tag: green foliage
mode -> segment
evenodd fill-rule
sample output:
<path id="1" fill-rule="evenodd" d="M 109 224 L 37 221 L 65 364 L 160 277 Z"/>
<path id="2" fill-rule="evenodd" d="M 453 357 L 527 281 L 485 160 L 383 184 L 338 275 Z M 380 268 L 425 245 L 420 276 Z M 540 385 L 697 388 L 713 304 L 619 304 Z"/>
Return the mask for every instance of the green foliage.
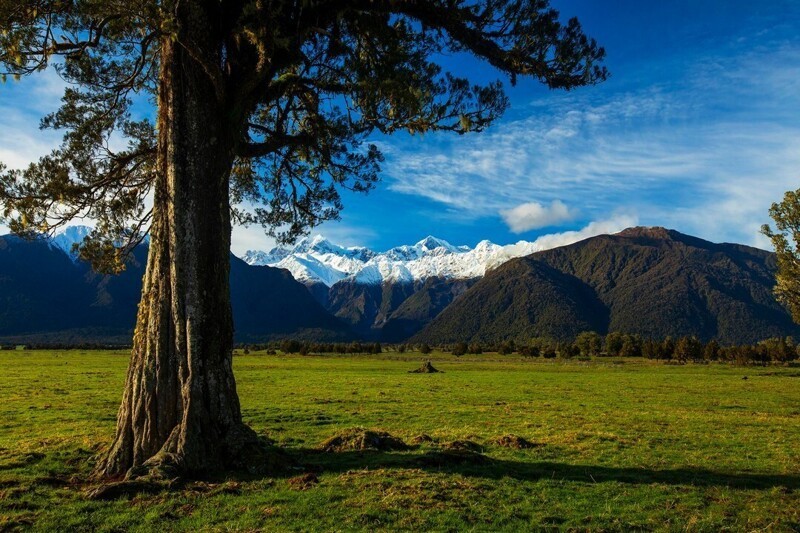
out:
<path id="1" fill-rule="evenodd" d="M 512 341 L 506 341 L 501 343 L 497 349 L 497 353 L 501 355 L 508 355 L 513 353 L 516 349 L 515 343 Z"/>
<path id="2" fill-rule="evenodd" d="M 759 343 L 759 347 L 764 351 L 768 359 L 775 362 L 784 363 L 796 360 L 798 356 L 797 348 L 792 337 L 785 338 L 773 338 L 767 339 Z"/>
<path id="3" fill-rule="evenodd" d="M 679 339 L 678 340 L 675 345 L 673 357 L 681 362 L 692 361 L 697 361 L 703 359 L 704 348 L 701 342 L 695 337 L 684 336 Z"/>
<path id="4" fill-rule="evenodd" d="M 260 224 L 281 241 L 290 241 L 313 226 L 338 217 L 342 207 L 340 189 L 365 192 L 375 186 L 383 157 L 376 145 L 366 142 L 375 133 L 451 131 L 461 133 L 482 131 L 509 106 L 500 80 L 481 86 L 442 68 L 440 59 L 455 53 L 468 53 L 484 60 L 515 82 L 519 75 L 534 78 L 554 89 L 569 89 L 605 80 L 604 50 L 584 35 L 576 18 L 560 24 L 558 13 L 543 0 L 392 2 L 265 2 L 206 3 L 146 0 L 114 1 L 82 0 L 0 1 L 0 6 L 0 75 L 25 76 L 53 66 L 69 84 L 60 109 L 44 118 L 42 126 L 65 131 L 63 145 L 25 170 L 0 170 L 1 215 L 15 232 L 26 235 L 50 231 L 76 217 L 89 216 L 97 221 L 97 230 L 84 247 L 84 256 L 111 271 L 123 268 L 122 255 L 144 237 L 153 214 L 146 201 L 153 188 L 159 146 L 152 121 L 133 118 L 134 101 L 148 99 L 162 106 L 164 61 L 174 60 L 164 52 L 178 46 L 188 54 L 192 66 L 206 77 L 230 133 L 224 140 L 235 159 L 229 177 L 231 209 L 235 223 Z M 159 120 L 174 120 L 169 109 L 159 109 Z"/>
<path id="5" fill-rule="evenodd" d="M 571 359 L 580 355 L 580 349 L 573 343 L 567 342 L 559 344 L 558 353 L 559 356 L 565 359 Z"/>
<path id="6" fill-rule="evenodd" d="M 607 355 L 612 356 L 619 356 L 623 346 L 624 342 L 624 337 L 622 333 L 614 331 L 607 334 L 605 340 L 605 351 Z"/>
<path id="7" fill-rule="evenodd" d="M 469 348 L 467 344 L 463 342 L 459 342 L 461 343 L 455 343 L 457 344 L 453 347 L 452 354 L 455 356 L 459 357 L 466 354 L 467 353 Z"/>
<path id="8" fill-rule="evenodd" d="M 770 238 L 777 255 L 777 281 L 774 290 L 779 300 L 788 306 L 795 321 L 800 323 L 800 190 L 786 192 L 783 200 L 779 203 L 773 203 L 769 212 L 770 216 L 774 221 L 776 228 L 774 232 L 769 225 L 762 226 L 762 233 Z"/>
<path id="9" fill-rule="evenodd" d="M 719 345 L 715 340 L 711 340 L 711 341 L 707 343 L 703 349 L 703 359 L 706 361 L 717 361 L 720 357 L 720 353 L 721 349 Z"/>
<path id="10" fill-rule="evenodd" d="M 620 357 L 638 357 L 642 356 L 642 339 L 637 335 L 625 335 L 619 353 Z"/>
<path id="11" fill-rule="evenodd" d="M 582 332 L 576 337 L 575 344 L 578 348 L 581 356 L 590 357 L 599 355 L 603 347 L 603 339 L 597 332 Z"/>

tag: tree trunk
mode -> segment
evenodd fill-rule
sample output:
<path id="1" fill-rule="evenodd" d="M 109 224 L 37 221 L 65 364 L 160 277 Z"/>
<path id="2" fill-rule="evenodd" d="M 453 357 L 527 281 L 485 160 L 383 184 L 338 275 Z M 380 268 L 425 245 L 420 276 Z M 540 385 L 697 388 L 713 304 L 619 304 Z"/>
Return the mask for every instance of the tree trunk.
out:
<path id="1" fill-rule="evenodd" d="M 235 137 L 231 119 L 202 66 L 178 43 L 166 37 L 162 43 L 158 122 L 158 168 L 149 254 L 124 394 L 117 421 L 116 437 L 108 454 L 98 469 L 100 474 L 113 477 L 140 472 L 167 465 L 176 467 L 184 474 L 197 474 L 241 465 L 243 450 L 256 442 L 255 433 L 243 424 L 232 369 L 233 328 L 229 288 L 229 256 L 231 233 L 229 202 L 229 179 L 233 158 Z"/>

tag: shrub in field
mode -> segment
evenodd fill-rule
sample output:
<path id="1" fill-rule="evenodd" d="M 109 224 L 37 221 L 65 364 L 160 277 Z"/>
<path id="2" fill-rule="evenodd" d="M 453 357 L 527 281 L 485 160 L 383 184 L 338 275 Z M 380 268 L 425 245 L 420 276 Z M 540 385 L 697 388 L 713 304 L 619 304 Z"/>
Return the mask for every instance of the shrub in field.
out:
<path id="1" fill-rule="evenodd" d="M 482 354 L 483 350 L 481 345 L 477 343 L 473 343 L 468 346 L 468 348 L 467 353 L 474 354 Z"/>
<path id="2" fill-rule="evenodd" d="M 603 347 L 603 339 L 598 333 L 591 331 L 579 333 L 574 343 L 578 348 L 580 352 L 580 355 L 590 357 L 599 355 Z"/>
<path id="3" fill-rule="evenodd" d="M 523 346 L 519 348 L 519 353 L 525 357 L 540 357 L 540 348 L 537 346 Z"/>
<path id="4" fill-rule="evenodd" d="M 459 357 L 466 354 L 468 350 L 468 345 L 464 342 L 459 342 L 453 347 L 452 354 L 455 356 Z"/>
<path id="5" fill-rule="evenodd" d="M 513 341 L 508 341 L 500 344 L 497 350 L 499 354 L 503 355 L 507 355 L 512 354 L 515 350 L 515 345 Z"/>

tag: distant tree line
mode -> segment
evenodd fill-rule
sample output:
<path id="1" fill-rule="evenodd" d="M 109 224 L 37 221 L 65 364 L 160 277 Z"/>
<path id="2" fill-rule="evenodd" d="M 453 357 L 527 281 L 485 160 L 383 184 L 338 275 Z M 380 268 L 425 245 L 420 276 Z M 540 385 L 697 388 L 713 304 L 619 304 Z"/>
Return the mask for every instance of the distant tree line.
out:
<path id="1" fill-rule="evenodd" d="M 587 359 L 595 357 L 636 357 L 680 363 L 728 362 L 740 365 L 764 365 L 772 363 L 787 363 L 799 360 L 800 347 L 792 337 L 767 339 L 752 345 L 723 346 L 714 340 L 704 342 L 692 336 L 668 337 L 659 340 L 646 338 L 639 335 L 612 332 L 604 336 L 594 332 L 582 332 L 572 341 L 561 341 L 544 337 L 535 337 L 524 343 L 509 341 L 494 343 L 461 342 L 434 346 L 425 343 L 416 345 L 404 343 L 387 345 L 357 342 L 343 343 L 319 343 L 288 340 L 264 344 L 254 344 L 239 346 L 245 354 L 255 351 L 306 355 L 311 354 L 379 354 L 385 351 L 398 353 L 417 352 L 424 355 L 437 351 L 457 356 L 496 353 L 502 355 L 518 354 L 524 357 L 551 359 Z"/>
<path id="2" fill-rule="evenodd" d="M 800 360 L 800 345 L 791 337 L 767 339 L 752 345 L 721 346 L 716 340 L 704 342 L 692 336 L 668 337 L 659 340 L 647 338 L 634 334 L 612 332 L 604 336 L 594 332 L 582 332 L 572 341 L 561 341 L 545 337 L 535 337 L 524 343 L 512 341 L 497 343 L 462 342 L 433 346 L 426 344 L 382 344 L 378 342 L 323 343 L 295 340 L 285 340 L 266 343 L 237 345 L 240 352 L 246 354 L 257 351 L 273 355 L 278 353 L 307 355 L 314 354 L 379 354 L 385 351 L 398 353 L 417 352 L 425 356 L 435 351 L 449 353 L 456 356 L 496 353 L 502 355 L 518 354 L 524 357 L 550 359 L 587 359 L 595 357 L 638 357 L 677 363 L 728 362 L 740 365 L 765 365 L 773 363 L 783 364 Z M 126 346 L 84 342 L 80 343 L 31 343 L 24 345 L 0 345 L 0 350 L 31 349 L 54 349 L 58 350 L 77 349 L 120 349 Z"/>
<path id="3" fill-rule="evenodd" d="M 252 351 L 265 351 L 269 354 L 273 354 L 279 352 L 287 354 L 298 354 L 302 355 L 317 354 L 378 354 L 383 352 L 383 347 L 379 342 L 369 343 L 364 343 L 356 341 L 348 343 L 323 343 L 303 341 L 288 339 L 275 342 L 255 344 L 246 344 L 240 346 L 242 353 L 248 354 Z"/>
<path id="4" fill-rule="evenodd" d="M 130 349 L 130 344 L 114 344 L 94 342 L 34 342 L 6 344 L 0 344 L 0 351 L 19 350 L 109 350 Z"/>
<path id="5" fill-rule="evenodd" d="M 438 347 L 443 351 L 448 351 L 457 356 L 490 352 L 503 355 L 517 353 L 525 357 L 560 358 L 566 359 L 600 357 L 640 357 L 656 360 L 683 362 L 728 362 L 744 365 L 778 363 L 787 363 L 800 359 L 800 347 L 792 337 L 767 339 L 752 345 L 741 345 L 723 346 L 713 339 L 705 343 L 693 336 L 685 336 L 677 338 L 668 337 L 659 340 L 646 338 L 636 334 L 612 332 L 604 336 L 594 332 L 582 332 L 572 341 L 561 341 L 544 337 L 536 337 L 525 343 L 508 341 L 496 344 L 460 343 Z"/>

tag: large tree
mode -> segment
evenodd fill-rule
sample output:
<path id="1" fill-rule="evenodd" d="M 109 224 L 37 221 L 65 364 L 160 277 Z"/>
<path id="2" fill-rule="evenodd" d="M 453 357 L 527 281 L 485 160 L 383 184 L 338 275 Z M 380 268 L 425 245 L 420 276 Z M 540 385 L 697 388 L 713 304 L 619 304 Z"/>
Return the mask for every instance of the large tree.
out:
<path id="1" fill-rule="evenodd" d="M 4 221 L 18 234 L 41 234 L 80 216 L 96 220 L 96 230 L 82 248 L 82 255 L 104 269 L 122 269 L 126 252 L 149 232 L 150 248 L 127 380 L 113 444 L 101 465 L 101 472 L 112 477 L 169 463 L 188 473 L 236 466 L 256 437 L 242 421 L 231 365 L 233 330 L 229 293 L 229 253 L 232 223 L 261 224 L 279 240 L 289 241 L 320 222 L 336 218 L 341 207 L 340 189 L 367 191 L 377 182 L 382 155 L 369 137 L 401 131 L 417 133 L 445 130 L 461 133 L 482 131 L 509 105 L 500 81 L 479 86 L 442 68 L 467 54 L 483 59 L 514 82 L 519 75 L 534 78 L 554 89 L 567 89 L 599 82 L 608 75 L 600 63 L 605 52 L 584 34 L 575 18 L 564 24 L 544 0 L 0 0 L 0 65 L 8 76 L 20 77 L 53 67 L 68 84 L 60 109 L 43 119 L 43 126 L 65 130 L 62 146 L 26 169 L 0 172 Z M 141 115 L 139 103 L 149 98 L 156 111 L 154 123 Z"/>
<path id="2" fill-rule="evenodd" d="M 774 290 L 777 298 L 788 307 L 795 322 L 800 323 L 800 190 L 786 192 L 781 202 L 772 204 L 769 213 L 775 224 L 775 231 L 768 225 L 762 226 L 762 233 L 770 239 L 776 251 L 777 263 L 776 283 Z"/>

